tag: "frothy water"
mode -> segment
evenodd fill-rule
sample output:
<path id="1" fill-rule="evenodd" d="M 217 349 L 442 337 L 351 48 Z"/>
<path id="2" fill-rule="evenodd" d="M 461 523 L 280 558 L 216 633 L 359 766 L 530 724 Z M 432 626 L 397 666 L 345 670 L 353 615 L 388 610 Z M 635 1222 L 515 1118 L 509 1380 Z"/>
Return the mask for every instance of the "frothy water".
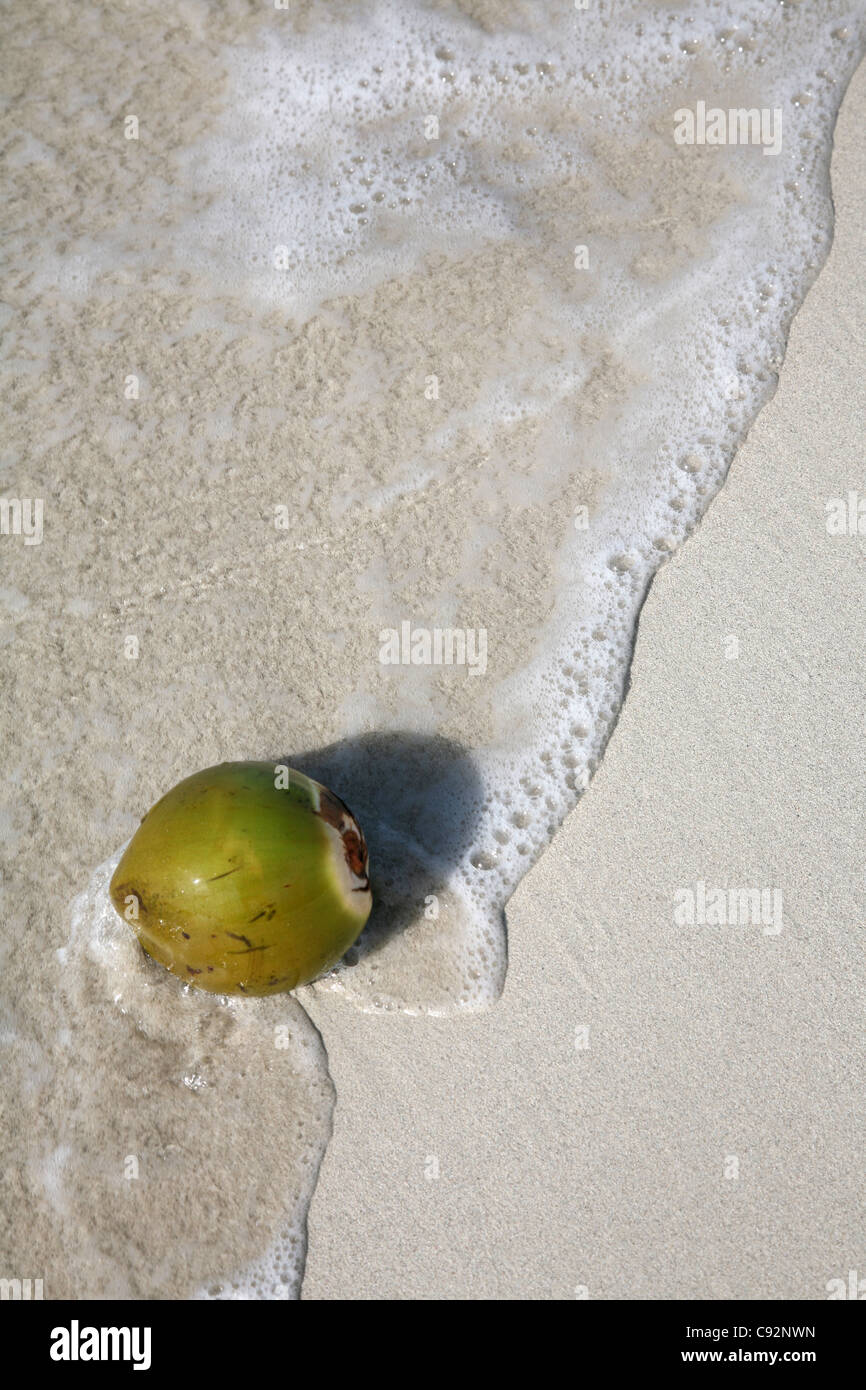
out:
<path id="1" fill-rule="evenodd" d="M 204 1298 L 298 1297 L 306 1249 L 306 1213 L 330 1127 L 332 1097 L 322 1043 L 302 1008 L 290 995 L 250 1001 L 215 998 L 170 982 L 166 972 L 146 957 L 111 905 L 107 889 L 118 855 L 95 871 L 89 890 L 73 902 L 71 941 L 59 951 L 62 976 L 60 998 L 67 1012 L 58 1042 L 74 1063 L 75 1094 L 43 1171 L 45 1186 L 61 1229 L 75 1232 L 75 1266 L 89 1288 L 97 1270 L 102 1296 L 164 1297 L 169 1289 Z M 106 1142 L 103 1128 L 107 1115 L 122 1123 L 125 1154 Z"/>
<path id="2" fill-rule="evenodd" d="M 592 775 L 619 707 L 638 610 L 653 572 L 701 517 L 755 413 L 773 390 L 790 319 L 826 252 L 832 230 L 826 170 L 832 118 L 856 49 L 853 21 L 831 6 L 615 6 L 355 5 L 336 19 L 313 9 L 291 39 L 274 23 L 229 63 L 235 101 L 217 133 L 187 156 L 186 181 L 208 198 L 207 212 L 178 231 L 201 277 L 225 277 L 247 301 L 323 325 L 328 393 L 312 426 L 312 487 L 290 511 L 291 544 L 355 571 L 353 683 L 335 728 L 346 741 L 373 730 L 451 738 L 473 752 L 474 776 L 439 793 L 439 761 L 419 770 L 430 825 L 418 835 L 407 798 L 376 795 L 376 771 L 329 759 L 337 785 L 388 831 L 386 909 L 396 893 L 416 908 L 407 939 L 381 938 L 374 923 L 357 958 L 318 988 L 340 989 L 363 1006 L 446 1010 L 489 1004 L 501 987 L 505 959 L 501 907 Z M 762 113 L 760 143 L 678 145 L 678 112 L 700 106 Z M 435 657 L 435 635 L 454 630 L 486 660 L 449 666 Z M 441 855 L 436 829 L 455 820 L 473 827 L 454 859 Z M 437 965 L 451 956 L 433 991 L 416 977 L 418 937 Z M 330 596 L 305 619 L 321 632 L 338 623 Z M 414 859 L 423 850 L 440 877 L 421 894 Z"/>
<path id="3" fill-rule="evenodd" d="M 8 1137 L 41 1250 L 56 1272 L 46 1292 L 294 1296 L 301 1276 L 306 1207 L 330 1127 L 331 1096 L 322 1046 L 296 999 L 224 1002 L 186 990 L 147 961 L 106 900 L 110 863 L 97 870 L 69 916 L 67 882 L 128 835 L 147 806 L 184 774 L 221 759 L 274 756 L 333 786 L 360 819 L 370 844 L 376 909 L 348 960 L 310 990 L 336 992 L 361 1009 L 448 1013 L 491 1005 L 501 989 L 507 959 L 502 907 L 589 780 L 619 712 L 638 612 L 652 574 L 698 523 L 755 415 L 773 391 L 791 318 L 825 257 L 833 229 L 828 177 L 833 118 L 862 45 L 862 4 L 521 4 L 519 0 L 213 8 L 186 0 L 171 31 L 147 4 L 120 20 L 81 5 L 67 50 L 46 7 L 10 7 L 11 50 L 26 79 L 5 144 L 13 228 L 7 339 L 14 391 L 3 495 L 46 498 L 44 543 L 10 552 L 7 652 L 15 671 L 7 845 L 22 886 L 5 949 L 12 1083 L 42 1118 Z M 719 109 L 763 112 L 748 143 L 678 143 L 683 118 Z M 61 953 L 35 985 L 22 934 Z M 134 665 L 113 654 L 135 635 Z M 67 759 L 65 786 L 52 782 L 55 759 Z"/>

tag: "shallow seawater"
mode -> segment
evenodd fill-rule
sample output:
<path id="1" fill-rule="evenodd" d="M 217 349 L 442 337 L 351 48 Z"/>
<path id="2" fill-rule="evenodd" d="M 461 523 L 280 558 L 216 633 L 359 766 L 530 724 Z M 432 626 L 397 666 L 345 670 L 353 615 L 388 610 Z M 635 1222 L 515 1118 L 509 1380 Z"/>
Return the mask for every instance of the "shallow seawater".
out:
<path id="1" fill-rule="evenodd" d="M 3 322 L 9 427 L 1 462 L 3 495 L 46 499 L 42 544 L 3 546 L 7 730 L 3 951 L 10 1086 L 19 1101 L 7 1168 L 33 1212 L 31 1247 L 48 1268 L 48 1291 L 293 1296 L 301 1278 L 306 1207 L 329 1131 L 332 1100 L 323 1047 L 297 999 L 225 1004 L 187 991 L 148 964 L 106 902 L 107 866 L 150 803 L 192 769 L 225 759 L 275 757 L 324 780 L 348 802 L 366 830 L 378 902 L 368 930 L 342 967 L 315 986 L 367 1010 L 454 1013 L 494 1003 L 506 971 L 503 905 L 588 783 L 619 712 L 639 608 L 653 574 L 701 519 L 755 415 L 774 390 L 791 318 L 825 258 L 833 234 L 828 172 L 834 114 L 862 48 L 862 3 L 573 4 L 483 0 L 264 6 L 184 0 L 170 29 L 159 5 L 9 5 L 2 133 L 11 229 Z M 747 143 L 678 143 L 675 133 L 697 107 L 764 112 Z"/>
<path id="2" fill-rule="evenodd" d="M 257 312 L 289 313 L 310 336 L 305 353 L 286 352 L 285 437 L 289 451 L 281 544 L 317 574 L 301 620 L 316 644 L 317 676 L 335 704 L 326 753 L 309 761 L 336 781 L 380 845 L 381 906 L 357 960 L 327 982 L 365 1007 L 445 1010 L 489 1004 L 501 987 L 505 962 L 501 907 L 587 783 L 617 715 L 639 607 L 653 572 L 687 535 L 721 483 L 737 445 L 774 386 L 790 318 L 826 254 L 832 228 L 826 169 L 832 116 L 856 50 L 856 24 L 836 6 L 471 5 L 352 5 L 336 14 L 310 7 L 290 34 L 272 22 L 226 60 L 231 106 L 206 139 L 186 152 L 183 183 L 207 204 L 167 239 L 212 294 L 223 278 Z M 761 143 L 677 145 L 675 112 L 698 105 L 765 112 Z M 381 734 L 431 740 L 405 778 L 381 778 L 381 760 L 358 752 L 357 741 Z M 418 970 L 419 943 L 437 978 Z"/>

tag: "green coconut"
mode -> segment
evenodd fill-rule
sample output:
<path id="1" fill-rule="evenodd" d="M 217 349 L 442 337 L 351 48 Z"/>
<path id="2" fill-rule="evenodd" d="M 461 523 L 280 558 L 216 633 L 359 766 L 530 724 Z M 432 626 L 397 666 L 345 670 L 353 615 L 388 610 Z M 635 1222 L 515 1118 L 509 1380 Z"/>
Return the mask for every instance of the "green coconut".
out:
<path id="1" fill-rule="evenodd" d="M 119 861 L 108 890 L 115 909 L 131 925 L 146 952 L 185 982 L 216 993 L 262 995 L 291 990 L 314 979 L 336 964 L 358 937 L 372 908 L 367 849 L 361 829 L 344 803 L 328 789 L 296 770 L 266 762 L 233 762 L 205 769 L 180 782 L 148 811 Z"/>

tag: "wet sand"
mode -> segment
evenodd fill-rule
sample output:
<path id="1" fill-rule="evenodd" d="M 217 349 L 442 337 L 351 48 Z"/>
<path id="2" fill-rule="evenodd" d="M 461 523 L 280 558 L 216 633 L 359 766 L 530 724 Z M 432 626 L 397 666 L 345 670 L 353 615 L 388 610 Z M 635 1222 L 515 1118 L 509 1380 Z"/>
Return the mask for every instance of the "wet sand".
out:
<path id="1" fill-rule="evenodd" d="M 826 502 L 863 487 L 866 206 L 866 68 L 859 68 L 837 125 L 832 174 L 837 220 L 833 252 L 793 326 L 778 393 L 762 413 L 698 532 L 657 576 L 643 610 L 626 703 L 599 772 L 584 799 L 508 905 L 509 966 L 503 999 L 488 1015 L 457 1021 L 360 1016 L 329 998 L 312 1003 L 338 1096 L 334 1130 L 311 1207 L 304 1298 L 828 1298 L 828 1283 L 862 1266 L 864 900 L 862 873 L 864 536 L 828 536 Z M 782 890 L 782 925 L 678 925 L 673 911 L 698 884 Z"/>

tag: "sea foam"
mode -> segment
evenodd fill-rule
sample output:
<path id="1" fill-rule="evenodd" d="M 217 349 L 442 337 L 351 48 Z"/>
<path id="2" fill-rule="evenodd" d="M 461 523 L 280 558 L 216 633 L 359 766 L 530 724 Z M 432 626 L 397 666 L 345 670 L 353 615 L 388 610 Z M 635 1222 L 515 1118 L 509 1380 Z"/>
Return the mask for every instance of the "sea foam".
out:
<path id="1" fill-rule="evenodd" d="M 438 1011 L 488 1005 L 501 989 L 506 957 L 501 908 L 596 769 L 622 700 L 638 611 L 654 571 L 685 539 L 722 483 L 738 444 L 775 385 L 791 318 L 825 257 L 833 228 L 827 175 L 833 118 L 859 49 L 862 14 L 855 6 L 706 3 L 699 5 L 360 4 L 340 10 L 312 8 L 296 27 L 278 11 L 255 43 L 231 57 L 232 102 L 219 130 L 188 154 L 187 179 L 211 199 L 189 240 L 198 274 L 297 322 L 329 322 L 349 368 L 324 411 L 310 497 L 321 500 L 316 517 L 298 507 L 296 549 L 353 556 L 357 620 L 368 636 L 351 654 L 356 679 L 333 730 L 340 750 L 319 758 L 372 829 L 381 869 L 379 918 L 347 965 L 317 987 L 343 992 L 362 1007 Z M 405 625 L 483 631 L 490 660 L 484 677 L 422 661 L 373 668 L 380 635 Z M 719 144 L 678 141 L 684 112 L 754 111 L 777 141 Z M 388 801 L 355 744 L 375 731 L 431 739 L 405 779 L 390 778 Z M 470 750 L 474 770 L 463 777 L 439 736 Z M 304 614 L 320 630 L 336 623 L 325 602 Z"/>

